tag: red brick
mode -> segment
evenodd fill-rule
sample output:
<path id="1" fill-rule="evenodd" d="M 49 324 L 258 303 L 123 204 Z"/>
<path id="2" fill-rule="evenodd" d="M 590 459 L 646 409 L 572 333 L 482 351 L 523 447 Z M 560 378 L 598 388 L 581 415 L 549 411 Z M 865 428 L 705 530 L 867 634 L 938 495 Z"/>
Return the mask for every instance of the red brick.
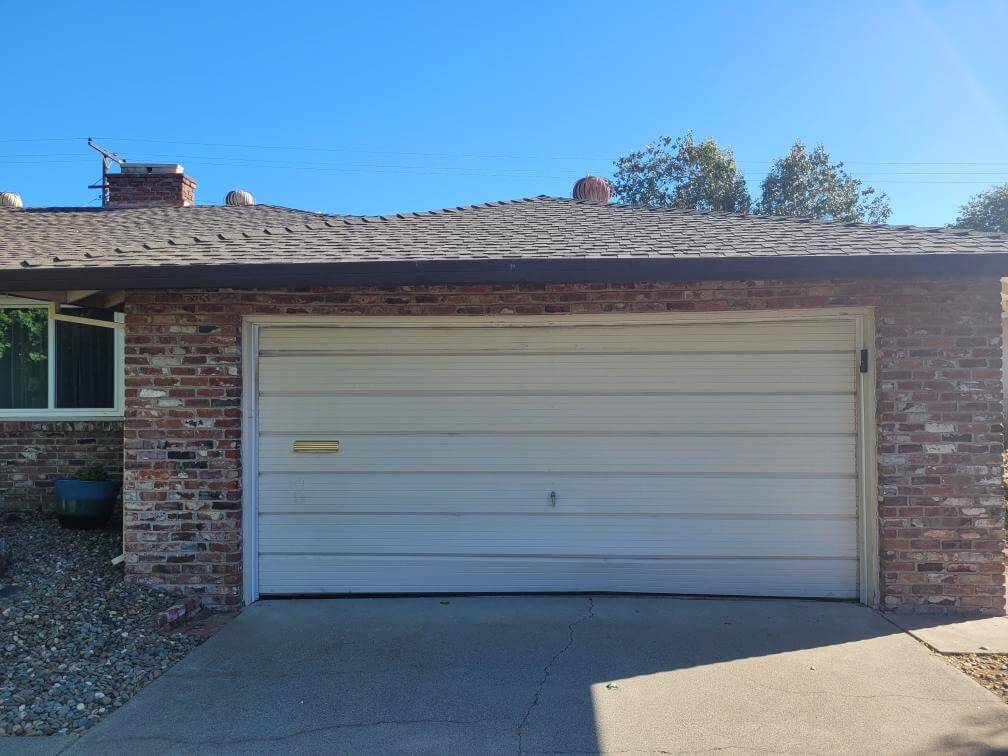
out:
<path id="1" fill-rule="evenodd" d="M 97 463 L 103 464 L 113 478 L 121 478 L 123 458 L 123 424 L 120 420 L 98 421 L 0 421 L 0 510 L 12 510 L 49 511 L 54 503 L 51 481 L 55 478 L 71 477 L 81 466 Z"/>
<path id="2" fill-rule="evenodd" d="M 875 308 L 877 373 L 880 560 L 882 603 L 885 608 L 920 611 L 1004 613 L 1004 524 L 1001 508 L 1002 420 L 1000 283 L 994 278 L 818 280 L 665 283 L 371 287 L 315 287 L 296 290 L 148 290 L 127 292 L 126 446 L 127 573 L 150 582 L 153 558 L 159 584 L 181 591 L 200 590 L 214 605 L 235 605 L 241 598 L 240 382 L 241 314 L 383 314 L 414 315 L 590 313 L 659 311 L 695 312 L 862 306 Z M 152 504 L 167 528 L 154 531 L 130 515 L 145 514 Z M 163 562 L 209 545 L 196 560 Z M 196 452 L 193 460 L 169 459 L 167 450 Z M 210 525 L 211 530 L 189 531 L 192 516 Z M 143 388 L 165 391 L 164 397 L 140 397 Z M 180 502 L 185 506 L 162 509 L 161 505 Z"/>

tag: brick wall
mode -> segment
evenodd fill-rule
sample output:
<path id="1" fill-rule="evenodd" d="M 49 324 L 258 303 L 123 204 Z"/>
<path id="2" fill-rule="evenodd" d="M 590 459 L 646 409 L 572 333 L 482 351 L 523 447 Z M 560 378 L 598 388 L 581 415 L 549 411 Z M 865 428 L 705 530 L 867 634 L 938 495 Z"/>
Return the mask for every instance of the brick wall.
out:
<path id="1" fill-rule="evenodd" d="M 1001 473 L 1002 430 L 1000 294 L 997 279 L 861 280 L 818 282 L 707 282 L 679 284 L 434 286 L 386 288 L 332 288 L 289 291 L 189 290 L 128 292 L 126 312 L 125 531 L 128 575 L 187 591 L 206 591 L 216 605 L 236 605 L 241 595 L 240 378 L 240 323 L 242 314 L 464 315 L 749 310 L 868 305 L 876 308 L 877 336 L 881 581 L 884 607 L 923 611 L 1004 612 L 1003 519 Z"/>
<path id="2" fill-rule="evenodd" d="M 0 511 L 19 510 L 50 511 L 53 505 L 51 479 L 70 476 L 80 467 L 100 461 L 114 478 L 122 475 L 123 447 L 123 423 L 119 421 L 0 421 Z"/>
<path id="3" fill-rule="evenodd" d="M 109 189 L 108 207 L 155 206 L 181 207 L 193 205 L 196 182 L 189 176 L 179 173 L 132 174 L 113 173 L 106 176 Z"/>

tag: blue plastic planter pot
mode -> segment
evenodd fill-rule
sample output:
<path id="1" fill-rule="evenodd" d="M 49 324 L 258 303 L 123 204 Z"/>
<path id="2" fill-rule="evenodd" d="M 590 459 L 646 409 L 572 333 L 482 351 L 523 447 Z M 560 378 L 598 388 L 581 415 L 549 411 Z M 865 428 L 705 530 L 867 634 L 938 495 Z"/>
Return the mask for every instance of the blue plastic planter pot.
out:
<path id="1" fill-rule="evenodd" d="M 58 479 L 53 481 L 56 497 L 56 511 L 61 525 L 68 528 L 81 529 L 98 528 L 107 523 L 113 514 L 121 485 L 121 481 L 85 481 L 74 479 Z"/>

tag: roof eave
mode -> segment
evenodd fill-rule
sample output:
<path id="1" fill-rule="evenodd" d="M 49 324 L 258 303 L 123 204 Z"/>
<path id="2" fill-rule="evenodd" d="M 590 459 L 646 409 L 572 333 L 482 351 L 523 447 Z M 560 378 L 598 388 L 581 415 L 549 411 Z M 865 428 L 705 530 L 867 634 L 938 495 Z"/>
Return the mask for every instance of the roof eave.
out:
<path id="1" fill-rule="evenodd" d="M 30 290 L 188 288 L 216 287 L 235 288 L 264 288 L 333 285 L 381 286 L 400 285 L 506 283 L 592 283 L 679 282 L 705 280 L 795 279 L 800 278 L 933 277 L 1008 276 L 1008 253 L 971 253 L 963 254 L 907 254 L 782 257 L 678 258 L 542 258 L 296 263 L 252 263 L 212 265 L 57 268 L 31 268 L 3 271 L 0 290 L 13 292 Z"/>

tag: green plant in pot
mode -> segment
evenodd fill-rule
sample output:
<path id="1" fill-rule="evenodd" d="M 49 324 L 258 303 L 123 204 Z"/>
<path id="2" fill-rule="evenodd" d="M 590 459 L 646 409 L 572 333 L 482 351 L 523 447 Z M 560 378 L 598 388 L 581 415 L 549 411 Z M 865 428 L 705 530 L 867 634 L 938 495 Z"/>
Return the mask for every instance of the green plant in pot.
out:
<path id="1" fill-rule="evenodd" d="M 63 527 L 77 529 L 99 528 L 107 523 L 113 514 L 121 485 L 121 481 L 110 479 L 104 466 L 98 462 L 80 469 L 73 478 L 53 480 L 56 497 L 56 511 L 60 523 Z"/>

